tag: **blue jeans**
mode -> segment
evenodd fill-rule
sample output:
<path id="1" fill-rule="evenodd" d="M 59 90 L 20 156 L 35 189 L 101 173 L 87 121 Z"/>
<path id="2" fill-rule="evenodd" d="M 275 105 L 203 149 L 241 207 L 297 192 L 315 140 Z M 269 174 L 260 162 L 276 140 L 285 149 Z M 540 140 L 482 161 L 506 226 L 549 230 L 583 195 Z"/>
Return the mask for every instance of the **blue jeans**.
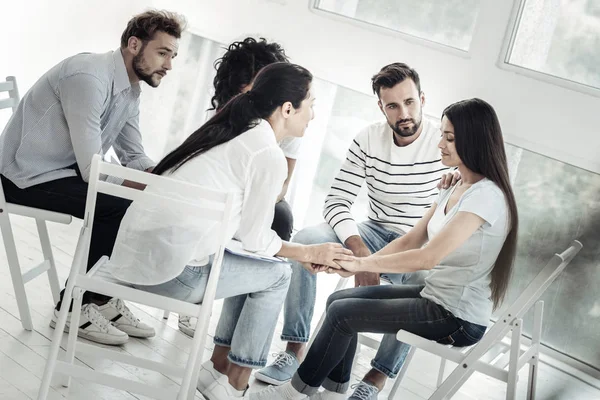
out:
<path id="1" fill-rule="evenodd" d="M 216 293 L 216 298 L 225 298 L 223 307 L 214 338 L 214 344 L 231 348 L 228 358 L 231 362 L 246 367 L 256 368 L 265 366 L 275 327 L 289 286 L 291 271 L 288 263 L 274 263 L 252 259 L 225 253 Z M 210 263 L 205 266 L 187 266 L 179 276 L 165 283 L 153 286 L 134 285 L 136 288 L 161 295 L 197 304 L 202 301 L 211 267 Z"/>
<path id="2" fill-rule="evenodd" d="M 308 342 L 316 297 L 316 275 L 311 274 L 297 262 L 291 262 L 293 272 L 289 289 L 284 308 L 284 324 L 281 339 L 285 341 L 302 343 Z M 392 378 L 396 376 L 408 352 L 410 347 L 397 341 L 394 334 L 384 336 L 375 358 L 371 362 L 372 367 Z M 366 245 L 373 254 L 401 235 L 391 231 L 372 221 L 366 221 L 358 224 L 359 233 Z M 326 222 L 319 225 L 303 229 L 295 235 L 293 241 L 302 244 L 316 244 L 328 242 L 340 242 L 335 232 Z M 418 272 L 410 274 L 386 274 L 381 277 L 395 284 L 422 285 L 427 272 Z"/>
<path id="3" fill-rule="evenodd" d="M 341 290 L 330 295 L 327 303 L 326 318 L 305 359 L 292 379 L 292 384 L 296 390 L 309 395 L 314 394 L 321 385 L 327 390 L 343 393 L 348 389 L 352 365 L 357 345 L 357 333 L 362 332 L 383 333 L 387 336 L 394 335 L 401 329 L 443 344 L 452 344 L 456 346 L 466 346 L 476 344 L 485 332 L 486 327 L 470 323 L 455 317 L 452 313 L 433 302 L 420 296 L 423 285 L 384 285 Z"/>

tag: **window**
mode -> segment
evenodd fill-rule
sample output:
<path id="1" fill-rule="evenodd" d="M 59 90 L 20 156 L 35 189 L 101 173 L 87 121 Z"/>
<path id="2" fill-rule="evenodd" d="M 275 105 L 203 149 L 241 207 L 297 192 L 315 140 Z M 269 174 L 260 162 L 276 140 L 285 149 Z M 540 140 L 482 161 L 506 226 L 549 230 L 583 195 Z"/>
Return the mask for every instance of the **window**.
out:
<path id="1" fill-rule="evenodd" d="M 522 0 L 515 18 L 515 23 L 507 54 L 504 63 L 561 79 L 550 78 L 555 82 L 573 87 L 572 83 L 583 85 L 589 88 L 600 88 L 600 14 L 600 0 Z"/>
<path id="2" fill-rule="evenodd" d="M 444 1 L 424 0 L 314 0 L 313 9 L 333 14 L 376 26 L 393 30 L 416 38 L 454 48 L 464 52 L 468 51 L 473 33 L 481 0 L 448 0 Z"/>

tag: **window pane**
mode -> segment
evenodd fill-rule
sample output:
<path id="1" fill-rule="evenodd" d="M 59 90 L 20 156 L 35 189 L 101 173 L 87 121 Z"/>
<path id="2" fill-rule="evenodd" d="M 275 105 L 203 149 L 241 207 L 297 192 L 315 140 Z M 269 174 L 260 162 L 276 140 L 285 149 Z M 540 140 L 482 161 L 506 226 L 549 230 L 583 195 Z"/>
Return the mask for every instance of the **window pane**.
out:
<path id="1" fill-rule="evenodd" d="M 465 51 L 469 48 L 481 0 L 449 0 L 443 1 L 427 0 L 319 0 L 315 8 L 400 32 L 423 39 Z"/>
<path id="2" fill-rule="evenodd" d="M 600 88 L 600 18 L 600 0 L 526 0 L 509 56 L 508 63 L 594 87 Z"/>

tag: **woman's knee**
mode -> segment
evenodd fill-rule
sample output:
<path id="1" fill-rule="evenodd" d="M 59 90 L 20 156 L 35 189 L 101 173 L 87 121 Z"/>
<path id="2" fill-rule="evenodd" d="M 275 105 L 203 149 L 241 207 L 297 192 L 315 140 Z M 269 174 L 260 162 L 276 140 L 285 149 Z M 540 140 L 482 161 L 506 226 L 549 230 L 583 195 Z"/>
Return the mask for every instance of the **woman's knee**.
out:
<path id="1" fill-rule="evenodd" d="M 339 290 L 334 292 L 328 297 L 326 305 L 326 309 L 329 309 L 330 305 L 335 302 L 349 298 L 350 297 L 352 293 L 351 294 L 352 289 L 351 288 L 349 289 L 345 289 Z"/>

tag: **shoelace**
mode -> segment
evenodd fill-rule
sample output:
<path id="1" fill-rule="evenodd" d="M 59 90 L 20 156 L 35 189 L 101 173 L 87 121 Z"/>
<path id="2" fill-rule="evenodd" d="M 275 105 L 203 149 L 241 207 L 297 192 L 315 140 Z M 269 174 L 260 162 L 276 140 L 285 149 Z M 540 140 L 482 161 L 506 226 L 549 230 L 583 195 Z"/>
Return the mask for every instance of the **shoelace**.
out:
<path id="1" fill-rule="evenodd" d="M 111 324 L 102 314 L 99 310 L 97 304 L 88 304 L 83 307 L 83 310 L 82 314 L 88 319 L 88 321 L 105 333 L 108 333 L 108 328 Z"/>
<path id="2" fill-rule="evenodd" d="M 293 364 L 294 358 L 293 356 L 286 352 L 282 352 L 280 353 L 279 353 L 273 365 L 277 367 L 283 367 L 287 365 L 291 366 Z"/>
<path id="3" fill-rule="evenodd" d="M 360 382 L 360 383 L 352 385 L 352 388 L 355 389 L 354 392 L 351 397 L 353 398 L 357 398 L 361 400 L 366 400 L 370 398 L 373 394 L 378 392 L 378 389 L 374 386 L 369 385 L 364 383 L 365 382 Z"/>
<path id="4" fill-rule="evenodd" d="M 130 310 L 121 299 L 112 299 L 111 302 L 120 313 L 127 319 L 132 322 L 134 326 L 138 325 L 140 321 Z"/>

